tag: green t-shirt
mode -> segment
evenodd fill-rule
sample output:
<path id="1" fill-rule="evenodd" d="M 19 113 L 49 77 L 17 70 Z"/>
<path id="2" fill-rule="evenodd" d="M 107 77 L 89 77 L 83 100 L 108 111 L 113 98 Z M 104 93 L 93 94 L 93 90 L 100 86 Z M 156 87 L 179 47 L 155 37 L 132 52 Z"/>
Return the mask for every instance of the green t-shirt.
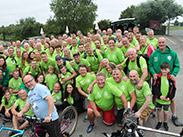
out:
<path id="1" fill-rule="evenodd" d="M 137 87 L 137 85 L 133 85 L 131 82 L 131 86 L 133 86 L 135 90 L 136 96 L 136 97 L 137 101 L 136 99 L 137 108 L 140 109 L 145 102 L 146 100 L 146 96 L 151 95 L 152 95 L 152 93 L 149 87 L 149 84 L 145 81 L 144 81 L 142 89 L 138 90 Z M 148 106 L 149 107 L 152 109 L 154 109 L 154 104 L 152 102 L 152 97 L 150 103 Z"/>
<path id="2" fill-rule="evenodd" d="M 90 63 L 91 67 L 91 71 L 95 72 L 95 74 L 98 70 L 100 64 L 99 61 L 101 61 L 103 58 L 99 51 L 96 50 L 96 53 L 97 57 L 95 56 L 93 50 L 92 53 L 90 56 L 87 54 L 86 55 L 86 60 Z M 84 53 L 83 56 L 80 57 L 84 58 Z"/>
<path id="3" fill-rule="evenodd" d="M 72 54 L 75 52 L 79 51 L 78 46 L 78 44 L 76 47 L 72 46 L 71 51 Z"/>
<path id="4" fill-rule="evenodd" d="M 23 66 L 22 61 L 20 64 L 20 68 L 22 68 L 22 72 L 24 72 L 25 69 L 27 69 L 25 68 L 29 66 L 29 64 L 26 60 Z"/>
<path id="5" fill-rule="evenodd" d="M 86 68 L 90 67 L 90 64 L 86 59 L 80 58 L 80 62 L 81 63 L 77 64 L 74 59 L 73 63 L 73 67 L 77 74 L 79 75 L 79 66 L 80 64 L 84 64 L 88 67 Z"/>
<path id="6" fill-rule="evenodd" d="M 84 77 L 83 77 L 80 75 L 76 77 L 76 87 L 78 88 L 82 88 L 83 91 L 87 94 L 88 94 L 88 90 L 87 90 L 89 86 L 96 78 L 97 77 L 93 74 L 87 73 L 88 74 Z"/>
<path id="7" fill-rule="evenodd" d="M 8 107 L 6 108 L 10 108 L 16 100 L 16 96 L 13 94 L 11 94 L 11 96 L 9 100 L 8 101 L 8 105 L 5 104 L 5 96 L 2 97 L 2 105 Z"/>
<path id="8" fill-rule="evenodd" d="M 68 71 L 65 75 L 61 73 L 61 75 L 60 73 L 61 77 L 59 81 L 60 81 L 61 83 L 62 79 L 70 77 L 72 74 L 69 72 Z M 72 83 L 72 79 L 71 79 L 67 81 L 63 84 L 62 85 L 64 91 L 65 91 L 65 87 L 67 83 Z"/>
<path id="9" fill-rule="evenodd" d="M 107 81 L 108 82 L 109 82 L 116 87 L 121 91 L 122 91 L 123 94 L 124 92 L 127 101 L 131 101 L 131 97 L 130 94 L 135 91 L 133 87 L 134 86 L 131 86 L 129 78 L 126 82 L 122 79 L 120 83 L 114 82 L 116 81 L 112 78 L 108 78 Z M 116 97 L 115 95 L 115 102 L 118 108 L 120 109 L 124 108 L 123 104 L 120 97 Z"/>
<path id="10" fill-rule="evenodd" d="M 68 99 L 67 97 L 67 102 L 71 105 L 75 104 L 74 103 L 74 98 L 69 95 Z"/>
<path id="11" fill-rule="evenodd" d="M 133 48 L 135 49 L 135 46 L 134 45 L 129 43 L 129 45 L 130 45 L 127 49 L 124 45 L 120 48 L 124 55 L 128 50 L 128 49 Z"/>
<path id="12" fill-rule="evenodd" d="M 40 64 L 41 66 L 41 70 L 43 71 L 44 70 L 47 75 L 48 73 L 48 66 L 51 65 L 55 68 L 57 67 L 56 61 L 50 58 L 48 58 L 48 62 L 46 63 L 43 61 L 42 60 Z"/>
<path id="13" fill-rule="evenodd" d="M 31 74 L 35 79 L 37 75 L 41 73 L 41 70 L 38 65 L 36 68 L 36 70 L 34 70 L 33 71 L 32 66 L 27 66 L 29 67 L 26 67 L 23 73 L 26 75 L 29 73 L 27 72 L 31 72 L 33 74 Z"/>
<path id="14" fill-rule="evenodd" d="M 152 46 L 157 49 L 158 45 L 158 39 L 154 38 L 152 40 L 148 38 L 147 39 L 147 44 L 151 45 Z"/>
<path id="15" fill-rule="evenodd" d="M 16 56 L 15 58 L 17 62 L 17 66 L 18 64 L 20 66 L 22 58 L 23 57 L 19 58 Z"/>
<path id="16" fill-rule="evenodd" d="M 168 94 L 169 90 L 169 83 L 167 77 L 162 77 L 161 75 L 161 89 L 160 90 L 162 91 L 160 91 L 163 97 L 164 96 L 166 98 Z M 171 103 L 171 101 L 166 101 L 156 98 L 156 102 L 163 105 L 166 105 Z"/>
<path id="17" fill-rule="evenodd" d="M 59 92 L 55 93 L 54 94 L 54 90 L 51 95 L 55 101 L 62 101 L 62 97 L 61 90 Z"/>
<path id="18" fill-rule="evenodd" d="M 141 68 L 138 67 L 137 63 L 137 59 L 133 62 L 132 63 L 129 59 L 128 67 L 129 71 L 134 70 L 136 70 L 141 78 L 142 74 L 142 70 L 145 68 L 147 68 L 147 64 L 145 59 L 142 57 L 140 57 L 139 62 Z M 129 58 L 126 58 L 124 62 L 123 61 L 122 65 L 125 69 L 126 65 L 126 60 Z"/>
<path id="19" fill-rule="evenodd" d="M 132 42 L 129 42 L 134 45 L 139 44 L 134 35 Z"/>
<path id="20" fill-rule="evenodd" d="M 17 60 L 16 62 L 15 57 L 11 57 L 13 58 L 9 57 L 6 59 L 6 63 L 9 69 L 9 73 L 13 73 L 13 72 L 16 68 L 17 64 Z"/>
<path id="21" fill-rule="evenodd" d="M 13 88 L 13 90 L 19 90 L 22 83 L 22 80 L 19 76 L 18 80 L 15 80 L 14 77 L 10 79 L 9 83 L 9 87 Z"/>
<path id="22" fill-rule="evenodd" d="M 15 105 L 17 108 L 18 106 L 19 112 L 23 109 L 27 102 L 27 101 L 28 100 L 24 101 L 20 98 L 16 100 Z M 28 111 L 29 112 L 27 112 L 23 115 L 33 116 L 34 114 L 32 110 L 32 109 L 31 107 Z"/>
<path id="23" fill-rule="evenodd" d="M 124 59 L 124 56 L 122 52 L 119 48 L 115 47 L 114 51 L 112 53 L 109 48 L 106 49 L 104 53 L 104 58 L 106 58 L 111 62 L 115 63 L 117 65 L 121 63 Z"/>
<path id="24" fill-rule="evenodd" d="M 108 82 L 106 82 L 104 87 L 101 90 L 98 86 L 98 84 L 95 84 L 93 88 L 93 92 L 90 94 L 89 95 L 88 100 L 93 101 L 94 101 L 97 106 L 101 109 L 105 111 L 111 110 L 114 105 L 114 96 L 120 97 L 122 95 L 122 91 L 120 91 L 117 87 L 113 85 Z"/>
<path id="25" fill-rule="evenodd" d="M 58 80 L 57 75 L 55 74 L 51 74 L 53 75 L 48 74 L 47 76 L 46 74 L 45 83 L 49 84 L 48 85 L 48 87 L 50 91 L 53 90 L 54 85 Z"/>

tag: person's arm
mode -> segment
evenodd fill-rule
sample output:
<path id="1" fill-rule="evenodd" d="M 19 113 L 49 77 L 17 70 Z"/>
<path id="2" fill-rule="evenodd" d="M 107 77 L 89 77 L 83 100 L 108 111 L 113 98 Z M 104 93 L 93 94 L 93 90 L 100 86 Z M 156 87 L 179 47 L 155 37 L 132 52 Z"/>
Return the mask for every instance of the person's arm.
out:
<path id="1" fill-rule="evenodd" d="M 93 87 L 96 83 L 96 80 L 94 80 L 89 86 L 87 90 L 88 90 L 88 94 L 92 93 Z"/>
<path id="2" fill-rule="evenodd" d="M 154 53 L 152 53 L 149 59 L 149 63 L 148 61 L 149 66 L 149 70 L 151 74 L 152 74 L 154 79 L 158 78 L 157 77 L 157 75 L 154 69 L 153 64 L 154 62 L 155 64 L 154 59 L 154 55 L 153 57 Z"/>
<path id="3" fill-rule="evenodd" d="M 142 75 L 140 79 L 140 80 L 137 85 L 137 89 L 141 89 L 144 81 L 145 81 L 148 75 L 148 71 L 147 68 L 143 68 L 145 69 L 142 69 Z"/>
<path id="4" fill-rule="evenodd" d="M 5 87 L 6 87 L 7 83 L 8 85 L 9 79 L 9 68 L 7 66 L 6 69 L 5 76 L 3 77 L 2 86 Z"/>
<path id="5" fill-rule="evenodd" d="M 89 99 L 89 104 L 90 104 L 96 117 L 101 117 L 101 115 L 99 111 L 97 110 L 96 105 L 94 101 L 90 101 Z"/>
<path id="6" fill-rule="evenodd" d="M 88 97 L 88 94 L 87 94 L 79 87 L 77 88 L 79 93 L 84 96 L 87 97 Z"/>
<path id="7" fill-rule="evenodd" d="M 132 110 L 136 102 L 136 96 L 135 91 L 130 94 L 131 98 L 130 105 L 130 109 Z"/>
<path id="8" fill-rule="evenodd" d="M 74 69 L 72 72 L 72 75 L 70 77 L 62 79 L 63 84 L 67 81 L 76 77 L 77 75 L 77 74 Z"/>
<path id="9" fill-rule="evenodd" d="M 42 71 L 44 78 L 46 78 L 46 74 L 44 70 L 42 70 Z"/>
<path id="10" fill-rule="evenodd" d="M 45 96 L 45 100 L 49 101 L 48 102 L 48 116 L 43 120 L 46 122 L 50 122 L 52 118 L 52 116 L 51 116 L 53 112 L 54 106 L 54 100 L 52 96 L 50 95 L 49 94 L 46 98 Z"/>
<path id="11" fill-rule="evenodd" d="M 28 112 L 29 108 L 30 110 L 31 104 L 30 103 L 26 103 L 26 104 L 22 110 L 17 114 L 18 117 L 22 117 L 23 114 L 27 112 Z"/>
<path id="12" fill-rule="evenodd" d="M 136 117 L 139 117 L 143 111 L 143 110 L 147 108 L 147 107 L 150 103 L 151 99 L 151 95 L 149 95 L 145 97 L 146 99 L 146 100 L 142 106 L 135 114 Z"/>
<path id="13" fill-rule="evenodd" d="M 124 93 L 122 93 L 122 95 L 120 97 L 124 107 L 126 108 L 124 109 L 128 108 L 127 103 L 127 101 Z"/>
<path id="14" fill-rule="evenodd" d="M 102 66 L 102 61 L 99 61 L 100 65 L 99 64 L 99 68 L 97 72 L 97 73 L 101 71 L 103 64 Z"/>
<path id="15" fill-rule="evenodd" d="M 17 116 L 18 112 L 16 110 L 17 107 L 14 103 L 11 109 L 12 114 L 16 116 Z"/>
<path id="16" fill-rule="evenodd" d="M 173 70 L 171 74 L 171 76 L 172 74 L 175 78 L 180 70 L 180 65 L 178 57 L 176 53 L 174 53 L 175 55 L 174 54 L 175 57 L 173 65 Z M 171 79 L 174 81 L 176 80 Z"/>

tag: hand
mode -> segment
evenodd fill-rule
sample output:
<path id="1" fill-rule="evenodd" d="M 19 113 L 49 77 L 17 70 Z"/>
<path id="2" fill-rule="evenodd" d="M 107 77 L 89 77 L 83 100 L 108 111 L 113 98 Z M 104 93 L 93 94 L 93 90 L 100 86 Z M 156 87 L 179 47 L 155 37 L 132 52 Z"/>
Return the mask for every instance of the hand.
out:
<path id="1" fill-rule="evenodd" d="M 73 61 L 74 60 L 70 61 L 70 64 L 73 68 L 74 64 L 73 66 Z"/>
<path id="2" fill-rule="evenodd" d="M 87 90 L 88 90 L 88 94 L 92 93 L 93 87 L 94 86 L 89 86 Z"/>
<path id="3" fill-rule="evenodd" d="M 48 117 L 45 117 L 44 121 L 47 122 L 51 122 L 51 116 L 46 116 Z"/>
<path id="4" fill-rule="evenodd" d="M 120 64 L 116 66 L 117 68 L 122 69 L 122 65 Z"/>
<path id="5" fill-rule="evenodd" d="M 17 117 L 21 118 L 23 114 L 24 113 L 21 112 L 17 113 Z"/>
<path id="6" fill-rule="evenodd" d="M 122 77 L 125 82 L 129 79 L 127 78 L 129 77 L 126 76 Z"/>
<path id="7" fill-rule="evenodd" d="M 101 115 L 99 111 L 95 111 L 97 112 L 94 112 L 95 116 L 99 118 L 101 117 Z"/>
<path id="8" fill-rule="evenodd" d="M 153 78 L 155 81 L 157 79 L 157 75 L 159 74 L 155 74 L 154 73 Z"/>
<path id="9" fill-rule="evenodd" d="M 6 111 L 5 112 L 5 116 L 9 118 L 11 117 L 11 116 L 8 110 Z"/>
<path id="10" fill-rule="evenodd" d="M 170 75 L 170 79 L 174 81 L 175 81 L 175 76 L 174 75 Z"/>
<path id="11" fill-rule="evenodd" d="M 160 99 L 166 101 L 166 98 L 164 96 L 160 96 Z"/>
<path id="12" fill-rule="evenodd" d="M 61 84 L 63 84 L 67 81 L 65 79 L 62 79 Z"/>
<path id="13" fill-rule="evenodd" d="M 64 101 L 65 102 L 68 100 L 65 98 Z"/>
<path id="14" fill-rule="evenodd" d="M 135 114 L 135 117 L 140 117 L 141 114 L 138 110 Z"/>
<path id="15" fill-rule="evenodd" d="M 137 89 L 140 89 L 138 90 L 142 89 L 143 83 L 144 82 L 139 81 L 137 85 Z"/>
<path id="16" fill-rule="evenodd" d="M 170 98 L 165 98 L 165 101 L 170 101 Z"/>

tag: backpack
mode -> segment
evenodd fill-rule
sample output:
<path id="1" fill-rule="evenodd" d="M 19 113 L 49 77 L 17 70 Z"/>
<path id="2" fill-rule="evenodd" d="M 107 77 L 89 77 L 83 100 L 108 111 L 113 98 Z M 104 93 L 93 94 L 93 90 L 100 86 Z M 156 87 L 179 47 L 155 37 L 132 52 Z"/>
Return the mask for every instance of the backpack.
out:
<path id="1" fill-rule="evenodd" d="M 147 69 L 149 66 L 149 62 L 148 64 L 149 60 L 149 56 L 146 54 L 138 54 L 137 59 L 137 65 L 140 69 L 140 57 L 143 57 L 145 60 L 147 65 Z M 129 64 L 129 58 L 127 58 L 126 62 L 126 66 L 123 71 L 125 71 L 123 72 L 127 75 L 129 72 L 128 66 Z"/>
<path id="2" fill-rule="evenodd" d="M 95 49 L 93 51 L 95 57 L 98 58 L 98 56 Z M 86 51 L 84 54 L 84 58 L 86 59 L 87 55 Z"/>

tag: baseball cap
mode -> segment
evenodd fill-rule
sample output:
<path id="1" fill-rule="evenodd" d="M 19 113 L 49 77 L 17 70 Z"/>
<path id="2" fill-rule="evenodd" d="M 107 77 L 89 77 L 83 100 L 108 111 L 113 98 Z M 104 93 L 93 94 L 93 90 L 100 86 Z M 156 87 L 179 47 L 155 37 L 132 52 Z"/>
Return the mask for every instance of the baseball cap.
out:
<path id="1" fill-rule="evenodd" d="M 55 58 L 55 60 L 59 60 L 63 58 L 59 55 L 58 54 Z"/>

